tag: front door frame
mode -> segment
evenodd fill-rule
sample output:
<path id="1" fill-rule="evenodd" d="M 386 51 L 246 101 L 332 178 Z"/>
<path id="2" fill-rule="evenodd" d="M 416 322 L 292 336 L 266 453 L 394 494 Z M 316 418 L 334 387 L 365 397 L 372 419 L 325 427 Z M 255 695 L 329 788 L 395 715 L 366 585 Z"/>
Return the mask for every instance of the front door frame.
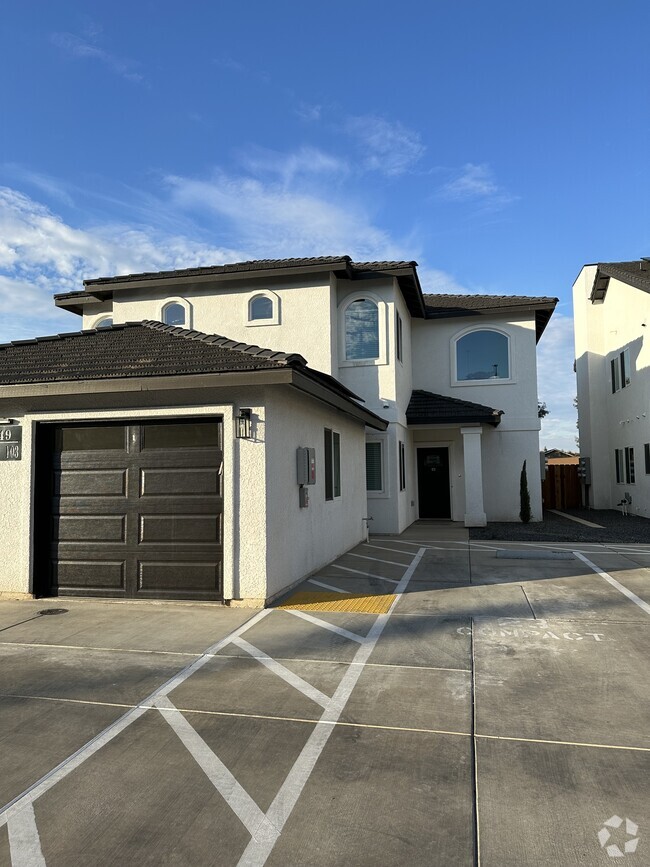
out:
<path id="1" fill-rule="evenodd" d="M 453 480 L 455 471 L 455 454 L 454 443 L 451 439 L 441 441 L 429 441 L 421 442 L 419 441 L 414 443 L 414 477 L 416 480 L 416 501 L 417 519 L 420 520 L 419 507 L 420 494 L 419 487 L 418 460 L 418 449 L 441 448 L 447 448 L 449 461 L 449 484 L 450 506 L 450 518 L 441 520 L 459 520 L 454 517 L 456 509 Z"/>

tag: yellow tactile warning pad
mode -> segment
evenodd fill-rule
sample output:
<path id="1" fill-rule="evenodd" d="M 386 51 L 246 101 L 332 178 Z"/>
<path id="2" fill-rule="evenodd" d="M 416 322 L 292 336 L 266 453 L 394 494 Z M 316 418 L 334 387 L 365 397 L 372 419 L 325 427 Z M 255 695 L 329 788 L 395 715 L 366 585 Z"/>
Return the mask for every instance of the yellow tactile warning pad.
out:
<path id="1" fill-rule="evenodd" d="M 382 595 L 352 595 L 329 592 L 320 592 L 300 591 L 293 594 L 277 607 L 281 609 L 296 609 L 308 611 L 355 612 L 360 613 L 379 614 L 388 612 L 396 597 L 392 594 Z"/>

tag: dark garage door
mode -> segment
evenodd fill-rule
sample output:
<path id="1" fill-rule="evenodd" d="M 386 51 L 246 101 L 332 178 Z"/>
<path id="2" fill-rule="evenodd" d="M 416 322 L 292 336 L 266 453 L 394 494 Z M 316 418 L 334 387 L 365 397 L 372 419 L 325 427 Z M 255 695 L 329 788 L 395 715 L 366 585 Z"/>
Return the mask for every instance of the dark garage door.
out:
<path id="1" fill-rule="evenodd" d="M 194 422 L 167 420 L 142 423 L 91 425 L 39 425 L 37 470 L 39 510 L 37 539 L 48 540 L 40 558 L 36 551 L 37 591 L 46 595 L 86 595 L 131 598 L 222 599 L 223 522 L 222 469 L 222 426 L 220 420 Z"/>

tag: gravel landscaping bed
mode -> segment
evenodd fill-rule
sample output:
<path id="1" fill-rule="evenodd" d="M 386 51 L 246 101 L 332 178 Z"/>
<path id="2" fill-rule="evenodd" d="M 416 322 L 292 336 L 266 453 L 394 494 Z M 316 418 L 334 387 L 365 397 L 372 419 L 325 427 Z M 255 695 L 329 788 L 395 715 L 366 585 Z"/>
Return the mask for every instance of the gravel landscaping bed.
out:
<path id="1" fill-rule="evenodd" d="M 650 544 L 650 520 L 632 515 L 624 517 L 620 511 L 605 510 L 570 509 L 566 513 L 603 526 L 603 529 L 592 528 L 545 510 L 543 522 L 525 524 L 521 523 L 489 523 L 485 528 L 469 528 L 470 540 L 487 540 L 541 542 L 566 542 L 643 543 Z"/>

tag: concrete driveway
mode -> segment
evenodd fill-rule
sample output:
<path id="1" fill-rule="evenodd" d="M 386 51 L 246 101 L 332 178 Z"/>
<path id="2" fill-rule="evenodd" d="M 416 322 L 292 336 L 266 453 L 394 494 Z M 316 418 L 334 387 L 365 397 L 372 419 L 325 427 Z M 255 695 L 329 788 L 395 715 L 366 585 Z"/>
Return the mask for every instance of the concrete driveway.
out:
<path id="1" fill-rule="evenodd" d="M 451 525 L 416 524 L 399 538 L 376 537 L 319 572 L 271 610 L 254 612 L 195 605 L 54 600 L 0 604 L 0 820 L 0 865 L 134 865 L 471 865 L 581 865 L 650 863 L 650 576 L 650 546 L 539 545 L 468 541 L 465 531 Z M 66 613 L 38 615 L 54 608 Z"/>

